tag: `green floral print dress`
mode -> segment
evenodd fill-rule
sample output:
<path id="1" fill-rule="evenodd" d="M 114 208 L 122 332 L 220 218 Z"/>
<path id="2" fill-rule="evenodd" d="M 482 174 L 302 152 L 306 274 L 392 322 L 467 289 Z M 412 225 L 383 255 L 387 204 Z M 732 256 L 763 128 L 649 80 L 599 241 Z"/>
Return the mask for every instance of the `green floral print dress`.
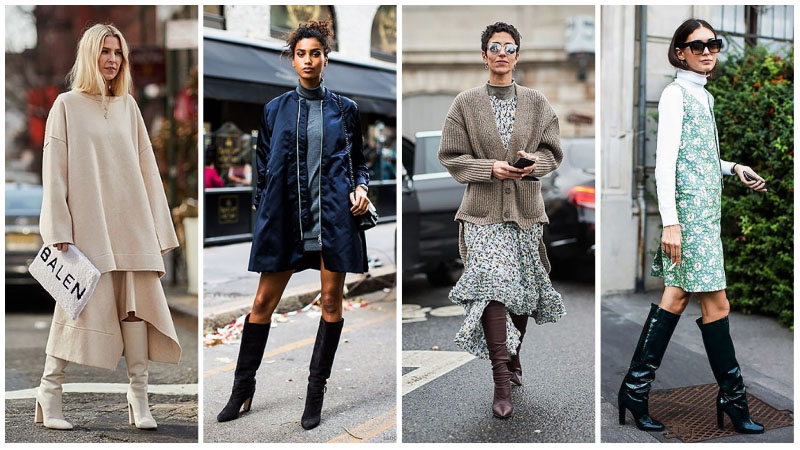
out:
<path id="1" fill-rule="evenodd" d="M 725 289 L 726 285 L 722 244 L 720 234 L 722 180 L 717 133 L 713 112 L 713 105 L 709 97 L 709 111 L 679 83 L 672 83 L 680 87 L 683 95 L 683 116 L 681 136 L 676 167 L 676 205 L 681 231 L 681 264 L 673 264 L 660 245 L 652 264 L 651 275 L 664 278 L 665 285 L 679 287 L 688 292 L 711 292 Z"/>

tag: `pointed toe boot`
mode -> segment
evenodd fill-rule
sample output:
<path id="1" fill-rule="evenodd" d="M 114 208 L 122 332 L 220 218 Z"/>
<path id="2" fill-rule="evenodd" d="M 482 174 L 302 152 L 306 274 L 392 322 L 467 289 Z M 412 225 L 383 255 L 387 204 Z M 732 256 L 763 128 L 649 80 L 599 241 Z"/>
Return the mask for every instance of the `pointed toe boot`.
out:
<path id="1" fill-rule="evenodd" d="M 310 364 L 306 398 L 304 410 L 301 420 L 301 426 L 308 431 L 320 425 L 324 395 L 327 390 L 326 386 L 327 380 L 330 376 L 335 355 L 343 327 L 344 319 L 337 322 L 326 322 L 321 317 Z"/>
<path id="2" fill-rule="evenodd" d="M 237 419 L 242 410 L 246 412 L 250 410 L 255 391 L 256 383 L 255 377 L 262 360 L 269 333 L 271 323 L 261 324 L 249 322 L 250 313 L 245 318 L 234 377 L 234 381 L 231 394 L 226 405 L 217 417 L 218 422 L 224 422 Z"/>
<path id="3" fill-rule="evenodd" d="M 52 429 L 65 430 L 69 430 L 73 429 L 73 425 L 66 420 L 63 414 L 62 407 L 62 385 L 65 375 L 64 371 L 67 365 L 67 361 L 50 355 L 46 355 L 46 359 L 45 366 L 39 387 L 36 394 L 35 413 L 34 423 L 42 423 L 46 427 Z"/>
<path id="4" fill-rule="evenodd" d="M 655 378 L 655 372 L 659 367 L 669 342 L 680 317 L 653 304 L 643 328 L 630 365 L 618 393 L 619 422 L 621 426 L 625 424 L 625 411 L 630 411 L 633 416 L 637 428 L 644 431 L 660 431 L 664 430 L 664 425 L 650 416 L 648 407 L 649 395 L 651 385 Z"/>
<path id="5" fill-rule="evenodd" d="M 696 323 L 701 330 L 703 341 L 712 371 L 719 386 L 716 402 L 717 424 L 719 429 L 724 429 L 724 414 L 728 415 L 736 432 L 743 434 L 759 434 L 764 432 L 764 427 L 751 418 L 746 396 L 746 390 L 740 368 L 735 355 L 735 351 L 729 330 L 729 320 L 727 316 L 721 319 L 706 324 L 702 324 L 702 318 L 697 319 Z"/>
<path id="6" fill-rule="evenodd" d="M 482 318 L 482 323 L 492 367 L 494 386 L 494 394 L 492 408 L 494 416 L 503 419 L 510 417 L 513 412 L 513 406 L 511 394 L 511 372 L 508 367 L 511 359 L 506 346 L 506 310 L 504 304 L 491 300 L 484 310 Z"/>

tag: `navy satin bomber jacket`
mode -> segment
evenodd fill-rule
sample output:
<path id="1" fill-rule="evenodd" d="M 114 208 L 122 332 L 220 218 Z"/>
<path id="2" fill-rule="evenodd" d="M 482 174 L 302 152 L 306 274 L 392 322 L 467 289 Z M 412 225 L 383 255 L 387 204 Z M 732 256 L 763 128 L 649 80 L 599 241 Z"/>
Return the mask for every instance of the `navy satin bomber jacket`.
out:
<path id="1" fill-rule="evenodd" d="M 257 179 L 255 200 L 256 218 L 248 270 L 255 272 L 301 271 L 308 268 L 319 269 L 319 260 L 315 253 L 303 255 L 302 229 L 311 218 L 310 208 L 311 202 L 306 161 L 307 147 L 306 133 L 308 116 L 304 100 L 293 90 L 270 101 L 263 109 L 257 143 Z M 322 256 L 327 271 L 361 273 L 368 271 L 365 237 L 350 210 L 349 194 L 352 190 L 348 169 L 348 155 L 342 120 L 346 119 L 355 184 L 369 185 L 369 176 L 364 155 L 358 105 L 346 97 L 340 97 L 344 111 L 340 110 L 335 94 L 328 89 L 322 101 L 323 119 L 323 143 L 320 173 L 320 209 Z"/>

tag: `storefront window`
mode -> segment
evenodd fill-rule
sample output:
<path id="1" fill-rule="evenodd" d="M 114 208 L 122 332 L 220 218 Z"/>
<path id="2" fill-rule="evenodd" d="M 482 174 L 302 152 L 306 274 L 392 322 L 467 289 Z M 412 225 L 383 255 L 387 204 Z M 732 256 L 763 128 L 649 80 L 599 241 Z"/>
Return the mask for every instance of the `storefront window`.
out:
<path id="1" fill-rule="evenodd" d="M 384 5 L 379 8 L 373 20 L 371 32 L 371 56 L 375 58 L 391 62 L 396 62 L 396 29 L 396 6 L 390 6 Z"/>
<path id="2" fill-rule="evenodd" d="M 226 122 L 219 129 L 208 135 L 205 141 L 206 146 L 205 159 L 205 188 L 226 187 L 242 187 L 253 186 L 253 173 L 252 160 L 254 149 L 255 135 L 251 133 L 243 133 L 233 122 Z"/>
<path id="3" fill-rule="evenodd" d="M 328 5 L 274 5 L 270 7 L 270 32 L 272 37 L 284 39 L 289 32 L 294 29 L 301 23 L 307 22 L 311 20 L 320 20 L 331 19 L 333 22 L 334 36 L 338 33 L 333 8 Z M 336 42 L 334 42 L 332 47 L 335 52 L 338 48 Z"/>

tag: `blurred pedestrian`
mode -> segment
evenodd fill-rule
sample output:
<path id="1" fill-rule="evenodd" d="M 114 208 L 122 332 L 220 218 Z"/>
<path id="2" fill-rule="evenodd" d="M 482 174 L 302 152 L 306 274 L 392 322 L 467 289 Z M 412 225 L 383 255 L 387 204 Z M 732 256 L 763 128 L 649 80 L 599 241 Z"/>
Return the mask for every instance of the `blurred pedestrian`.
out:
<path id="1" fill-rule="evenodd" d="M 618 395 L 619 422 L 625 424 L 625 410 L 632 412 L 637 428 L 646 431 L 661 431 L 665 426 L 648 414 L 649 391 L 674 329 L 693 292 L 699 297 L 702 315 L 697 321 L 714 375 L 720 387 L 717 398 L 717 420 L 719 428 L 723 429 L 723 412 L 729 415 L 737 433 L 763 433 L 764 428 L 750 418 L 744 384 L 729 332 L 728 315 L 730 308 L 725 292 L 726 282 L 724 270 L 722 242 L 720 236 L 722 176 L 737 174 L 742 182 L 756 191 L 766 191 L 764 180 L 749 167 L 720 159 L 719 143 L 713 109 L 713 97 L 705 88 L 709 74 L 714 70 L 722 43 L 709 23 L 699 19 L 688 19 L 675 30 L 668 52 L 668 60 L 677 70 L 677 79 L 663 90 L 658 107 L 659 115 L 655 174 L 660 214 L 663 222 L 662 241 L 653 262 L 650 275 L 664 277 L 665 287 L 659 305 L 652 305 Z"/>
<path id="2" fill-rule="evenodd" d="M 500 419 L 512 415 L 511 384 L 522 385 L 522 371 L 519 354 L 529 315 L 539 324 L 558 321 L 566 312 L 561 297 L 549 280 L 549 267 L 542 238 L 543 226 L 547 221 L 539 178 L 555 170 L 563 159 L 556 113 L 540 92 L 516 84 L 512 76 L 519 57 L 520 33 L 513 25 L 498 22 L 487 27 L 481 35 L 481 55 L 490 75 L 487 84 L 459 93 L 448 112 L 442 132 L 439 160 L 457 182 L 468 184 L 455 220 L 459 221 L 459 246 L 465 270 L 449 296 L 452 301 L 465 307 L 466 317 L 455 339 L 457 345 L 476 356 L 491 360 L 494 382 L 493 414 Z"/>
<path id="3" fill-rule="evenodd" d="M 366 213 L 370 204 L 367 195 L 368 174 L 364 156 L 358 106 L 351 100 L 333 93 L 324 86 L 322 76 L 334 40 L 330 21 L 312 21 L 300 25 L 288 35 L 287 50 L 299 79 L 297 88 L 270 101 L 263 110 L 257 144 L 256 222 L 248 270 L 262 273 L 251 313 L 246 315 L 231 397 L 216 419 L 221 422 L 236 419 L 241 409 L 249 411 L 255 391 L 255 374 L 261 362 L 270 327 L 271 317 L 292 274 L 309 268 L 320 269 L 322 314 L 310 363 L 306 401 L 301 423 L 304 429 L 314 429 L 320 422 L 323 399 L 343 325 L 342 308 L 345 272 L 363 273 L 368 270 L 365 237 L 354 216 Z"/>
<path id="4" fill-rule="evenodd" d="M 114 370 L 124 352 L 130 384 L 127 394 L 129 421 L 138 428 L 154 429 L 157 425 L 150 412 L 147 398 L 148 360 L 178 364 L 181 350 L 160 280 L 165 271 L 162 255 L 178 245 L 155 157 L 141 113 L 133 97 L 128 46 L 121 32 L 112 25 L 97 24 L 86 29 L 78 45 L 76 60 L 67 80 L 72 90 L 58 96 L 47 118 L 43 158 L 43 200 L 40 223 L 43 242 L 63 252 L 74 244 L 102 273 L 92 297 L 76 321 L 59 307 L 55 309 L 47 344 L 45 368 L 36 397 L 35 421 L 56 429 L 72 429 L 62 412 L 62 383 L 68 361 Z"/>
<path id="5" fill-rule="evenodd" d="M 224 183 L 219 175 L 215 166 L 216 156 L 216 145 L 212 143 L 209 146 L 206 151 L 205 157 L 204 178 L 204 187 L 209 188 L 224 187 Z"/>

